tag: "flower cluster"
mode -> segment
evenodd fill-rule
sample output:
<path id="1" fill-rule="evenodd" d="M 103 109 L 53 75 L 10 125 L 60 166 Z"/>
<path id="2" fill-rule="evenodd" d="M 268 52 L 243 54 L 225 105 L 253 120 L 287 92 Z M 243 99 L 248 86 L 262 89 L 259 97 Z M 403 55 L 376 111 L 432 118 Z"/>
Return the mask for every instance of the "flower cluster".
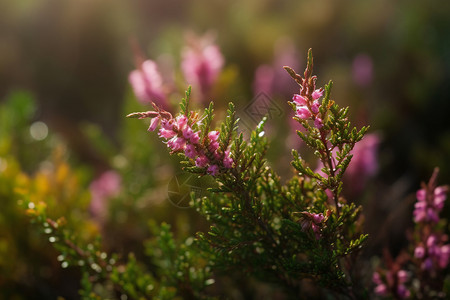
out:
<path id="1" fill-rule="evenodd" d="M 439 186 L 428 192 L 427 189 L 424 188 L 417 191 L 416 195 L 418 202 L 416 202 L 414 212 L 413 211 L 415 223 L 424 222 L 429 222 L 438 223 L 439 219 L 439 214 L 443 207 L 446 199 L 447 187 L 443 186 Z"/>
<path id="2" fill-rule="evenodd" d="M 394 296 L 401 299 L 407 298 L 412 294 L 413 299 L 444 299 L 447 295 L 443 292 L 444 282 L 444 276 L 441 276 L 444 269 L 446 269 L 450 261 L 450 244 L 445 244 L 448 240 L 448 236 L 441 231 L 441 225 L 445 225 L 445 221 L 439 219 L 439 214 L 444 205 L 448 188 L 447 186 L 437 186 L 437 181 L 438 169 L 436 168 L 428 183 L 422 183 L 422 188 L 416 192 L 417 200 L 413 214 L 415 223 L 416 223 L 412 237 L 413 245 L 408 252 L 404 251 L 397 257 L 393 264 L 389 255 L 385 261 L 390 268 L 386 273 L 384 282 L 382 282 L 379 272 L 374 273 L 373 280 L 376 285 L 374 292 L 381 296 Z M 397 273 L 393 270 L 398 270 L 405 269 L 411 270 L 410 276 L 415 280 L 410 280 L 413 284 L 409 286 L 409 291 L 403 286 L 406 281 L 404 274 L 398 271 L 400 277 L 395 280 L 395 276 L 389 275 Z"/>
<path id="3" fill-rule="evenodd" d="M 422 189 L 418 190 L 416 194 L 417 200 L 414 211 L 414 220 L 419 226 L 420 230 L 420 241 L 416 246 L 414 252 L 414 256 L 418 261 L 422 270 L 433 273 L 436 269 L 443 269 L 447 267 L 450 259 L 450 244 L 443 244 L 447 240 L 447 236 L 435 231 L 432 225 L 439 222 L 439 212 L 443 209 L 445 202 L 448 188 L 445 186 L 436 186 L 435 182 L 437 174 L 437 169 L 431 179 L 428 185 L 424 185 Z"/>
<path id="4" fill-rule="evenodd" d="M 427 239 L 425 244 L 421 244 L 415 248 L 414 255 L 421 263 L 421 268 L 427 271 L 431 271 L 437 268 L 441 269 L 445 269 L 449 263 L 450 255 L 450 244 L 442 245 L 445 238 L 432 234 Z"/>
<path id="5" fill-rule="evenodd" d="M 199 168 L 204 168 L 209 175 L 215 176 L 220 172 L 221 168 L 226 169 L 231 169 L 234 163 L 229 150 L 221 151 L 219 143 L 220 131 L 210 131 L 202 139 L 200 130 L 194 130 L 197 126 L 198 121 L 189 118 L 184 115 L 179 115 L 175 118 L 168 112 L 158 108 L 154 105 L 156 111 L 152 111 L 130 114 L 129 117 L 137 117 L 141 119 L 146 118 L 151 118 L 150 125 L 148 131 L 154 131 L 160 126 L 158 136 L 164 139 L 169 149 L 171 149 L 171 153 L 184 153 L 185 156 L 195 162 L 195 166 Z"/>
<path id="6" fill-rule="evenodd" d="M 319 98 L 323 96 L 324 91 L 322 88 L 318 89 L 315 89 L 315 77 L 312 83 L 314 88 L 310 89 L 309 85 L 307 85 L 305 79 L 303 86 L 300 87 L 300 94 L 294 94 L 292 101 L 296 106 L 296 115 L 294 115 L 300 119 L 307 120 L 313 120 L 315 127 L 319 129 L 323 127 L 323 122 L 319 115 L 319 109 L 320 107 Z"/>
<path id="7" fill-rule="evenodd" d="M 206 101 L 211 94 L 211 92 L 222 70 L 225 61 L 220 49 L 214 42 L 214 37 L 210 34 L 206 34 L 202 37 L 198 37 L 193 34 L 187 34 L 186 42 L 181 54 L 181 63 L 180 67 L 186 82 L 198 88 L 200 92 L 199 96 L 202 101 Z M 161 59 L 158 69 L 158 64 L 154 61 L 149 59 L 145 59 L 137 45 L 135 51 L 136 69 L 130 72 L 128 79 L 137 98 L 143 104 L 150 104 L 153 102 L 169 111 L 171 107 L 169 100 L 170 95 L 174 92 L 175 75 L 177 71 L 173 69 L 172 64 L 165 63 Z M 173 60 L 172 55 L 166 54 L 170 61 Z"/>
<path id="8" fill-rule="evenodd" d="M 409 280 L 409 273 L 402 269 L 397 271 L 387 271 L 381 276 L 379 272 L 374 272 L 372 279 L 376 286 L 374 292 L 379 296 L 386 296 L 392 293 L 398 299 L 405 299 L 410 297 L 411 293 L 404 284 Z"/>

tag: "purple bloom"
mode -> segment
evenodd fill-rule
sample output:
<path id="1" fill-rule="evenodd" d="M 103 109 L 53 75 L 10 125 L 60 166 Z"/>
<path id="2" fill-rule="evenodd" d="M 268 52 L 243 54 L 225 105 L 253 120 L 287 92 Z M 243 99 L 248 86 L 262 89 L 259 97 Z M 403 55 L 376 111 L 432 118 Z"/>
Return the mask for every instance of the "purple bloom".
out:
<path id="1" fill-rule="evenodd" d="M 405 285 L 401 284 L 397 286 L 397 296 L 401 299 L 405 299 L 410 297 L 410 292 L 406 287 Z"/>
<path id="2" fill-rule="evenodd" d="M 207 173 L 213 176 L 216 176 L 219 171 L 219 167 L 216 165 L 210 165 L 207 170 Z"/>
<path id="3" fill-rule="evenodd" d="M 307 101 L 306 100 L 304 97 L 298 94 L 294 94 L 294 95 L 292 99 L 293 102 L 298 106 L 306 106 Z"/>
<path id="4" fill-rule="evenodd" d="M 300 106 L 297 108 L 297 112 L 296 116 L 301 119 L 305 120 L 310 118 L 311 117 L 311 113 L 306 106 Z"/>
<path id="5" fill-rule="evenodd" d="M 191 144 L 187 144 L 185 150 L 185 155 L 189 158 L 194 159 L 197 155 L 197 153 L 194 145 Z"/>
<path id="6" fill-rule="evenodd" d="M 206 166 L 209 162 L 209 161 L 207 157 L 203 155 L 200 155 L 196 160 L 195 162 L 196 166 L 201 168 L 206 167 Z"/>
<path id="7" fill-rule="evenodd" d="M 233 163 L 233 159 L 230 156 L 230 152 L 228 149 L 226 152 L 225 150 L 224 160 L 223 158 L 223 163 L 224 167 L 229 169 L 232 168 Z"/>

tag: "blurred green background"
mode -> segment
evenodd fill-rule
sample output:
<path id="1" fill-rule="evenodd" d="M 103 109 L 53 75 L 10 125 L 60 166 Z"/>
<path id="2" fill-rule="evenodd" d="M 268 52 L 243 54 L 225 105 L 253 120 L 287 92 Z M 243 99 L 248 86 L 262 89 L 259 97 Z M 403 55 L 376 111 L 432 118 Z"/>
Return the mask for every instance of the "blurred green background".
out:
<path id="1" fill-rule="evenodd" d="M 215 99 L 219 115 L 226 102 L 233 100 L 241 110 L 255 98 L 255 73 L 262 64 L 274 69 L 278 81 L 272 84 L 270 96 L 281 107 L 282 117 L 271 122 L 286 122 L 290 115 L 286 102 L 298 90 L 281 68 L 283 64 L 291 64 L 299 73 L 304 69 L 307 49 L 313 49 L 318 85 L 322 86 L 331 78 L 334 83 L 332 96 L 341 106 L 350 105 L 350 117 L 359 127 L 368 123 L 381 140 L 378 153 L 378 173 L 363 193 L 355 196 L 365 199 L 368 232 L 372 233 L 373 250 L 388 243 L 395 252 L 401 247 L 412 209 L 412 195 L 421 181 L 427 179 L 436 165 L 441 168 L 440 183 L 450 183 L 450 126 L 448 120 L 450 105 L 450 3 L 446 1 L 326 0 L 309 1 L 265 0 L 230 1 L 208 0 L 175 0 L 161 1 L 139 0 L 32 0 L 10 1 L 2 0 L 0 4 L 0 100 L 3 104 L 13 98 L 32 98 L 36 103 L 28 114 L 30 123 L 17 125 L 21 116 L 21 100 L 8 108 L 0 121 L 4 136 L 9 135 L 13 146 L 4 148 L 3 161 L 9 155 L 17 158 L 23 170 L 32 175 L 40 166 L 55 144 L 31 140 L 28 133 L 29 125 L 42 120 L 52 132 L 68 145 L 68 156 L 86 175 L 80 175 L 86 183 L 96 174 L 113 167 L 122 170 L 125 201 L 117 203 L 117 212 L 106 227 L 112 230 L 121 230 L 125 237 L 130 231 L 137 234 L 129 239 L 135 242 L 145 237 L 146 231 L 136 232 L 140 225 L 132 216 L 146 206 L 155 216 L 153 205 L 149 208 L 146 201 L 164 201 L 166 195 L 164 183 L 179 170 L 176 160 L 169 158 L 155 136 L 149 138 L 143 124 L 123 117 L 129 112 L 149 109 L 137 103 L 128 81 L 128 73 L 135 68 L 133 46 L 137 43 L 148 58 L 174 65 L 176 83 L 181 91 L 187 86 L 180 77 L 180 52 L 184 45 L 186 32 L 191 31 L 199 35 L 212 30 L 225 59 L 224 74 Z M 290 160 L 289 149 L 285 149 L 284 143 L 274 143 L 273 162 L 287 164 Z M 279 139 L 277 124 L 267 130 L 270 138 Z M 117 225 L 117 217 L 125 224 L 137 223 L 127 229 Z M 391 228 L 395 222 L 402 224 L 391 231 L 388 239 L 385 228 Z M 379 231 L 379 217 L 388 215 L 383 221 L 386 225 Z M 178 212 L 169 213 L 161 218 L 174 219 Z M 125 217 L 119 213 L 124 202 L 127 206 Z M 286 171 L 287 167 L 280 165 L 274 169 Z M 48 291 L 41 291 L 42 295 L 54 295 Z M 109 241 L 110 248 L 115 249 L 114 242 Z M 182 212 L 185 218 L 190 218 L 189 213 Z M 282 131 L 281 138 L 289 138 Z M 142 186 L 153 189 L 149 193 Z M 123 158 L 129 163 L 124 168 Z M 141 215 L 144 224 L 146 216 Z"/>

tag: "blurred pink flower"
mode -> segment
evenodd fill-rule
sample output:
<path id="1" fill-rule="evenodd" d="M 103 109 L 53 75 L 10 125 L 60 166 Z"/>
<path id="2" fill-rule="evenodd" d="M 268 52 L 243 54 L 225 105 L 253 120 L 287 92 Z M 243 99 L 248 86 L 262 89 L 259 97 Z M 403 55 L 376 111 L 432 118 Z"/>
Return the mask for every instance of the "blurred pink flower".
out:
<path id="1" fill-rule="evenodd" d="M 129 75 L 129 81 L 138 100 L 143 104 L 149 104 L 153 102 L 162 107 L 167 109 L 167 100 L 165 95 L 163 91 L 163 82 L 157 66 L 155 62 L 151 60 L 145 60 L 137 69 L 132 71 Z"/>
<path id="2" fill-rule="evenodd" d="M 359 54 L 353 59 L 352 69 L 352 73 L 353 81 L 358 85 L 363 87 L 368 85 L 372 82 L 373 76 L 373 63 L 372 59 L 369 55 L 365 54 Z"/>
<path id="3" fill-rule="evenodd" d="M 115 197 L 120 193 L 121 187 L 121 177 L 116 171 L 110 170 L 105 172 L 104 172 L 91 183 L 89 188 L 91 193 L 91 197 L 90 210 L 93 216 L 98 219 L 103 220 L 107 213 L 108 205 L 107 201 L 111 198 Z"/>
<path id="4" fill-rule="evenodd" d="M 203 100 L 205 100 L 218 77 L 224 65 L 224 59 L 218 46 L 212 43 L 211 39 L 207 36 L 201 38 L 189 36 L 188 39 L 189 44 L 185 48 L 182 53 L 182 60 L 181 67 L 186 81 L 190 84 L 200 89 Z"/>
<path id="5" fill-rule="evenodd" d="M 409 298 L 411 293 L 408 289 L 404 284 L 408 281 L 410 277 L 409 273 L 404 270 L 400 270 L 396 272 L 388 271 L 384 272 L 384 277 L 381 276 L 379 272 L 373 272 L 372 280 L 376 285 L 374 289 L 375 294 L 382 297 L 387 296 L 395 290 L 395 298 L 400 299 L 405 299 Z"/>
<path id="6" fill-rule="evenodd" d="M 359 191 L 363 188 L 368 178 L 369 178 L 375 175 L 378 169 L 377 153 L 380 140 L 379 136 L 376 134 L 370 133 L 372 134 L 366 134 L 364 138 L 360 142 L 356 143 L 354 149 L 350 152 L 354 155 L 346 171 L 345 175 L 348 180 L 353 186 L 354 190 Z"/>
<path id="7" fill-rule="evenodd" d="M 413 213 L 415 222 L 428 222 L 439 223 L 439 214 L 443 208 L 447 195 L 446 195 L 448 188 L 445 186 L 440 186 L 432 190 L 430 195 L 427 195 L 427 191 L 425 189 L 421 189 L 416 192 L 416 197 L 418 201 L 415 203 L 415 207 Z"/>

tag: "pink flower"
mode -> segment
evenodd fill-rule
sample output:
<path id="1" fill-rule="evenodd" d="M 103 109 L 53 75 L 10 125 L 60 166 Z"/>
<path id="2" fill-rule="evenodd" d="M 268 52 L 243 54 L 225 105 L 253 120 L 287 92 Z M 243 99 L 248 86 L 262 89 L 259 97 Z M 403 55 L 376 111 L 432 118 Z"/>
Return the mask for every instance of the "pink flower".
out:
<path id="1" fill-rule="evenodd" d="M 381 296 L 386 296 L 387 294 L 388 289 L 387 288 L 385 284 L 380 284 L 376 286 L 374 291 L 376 295 Z"/>
<path id="2" fill-rule="evenodd" d="M 148 130 L 149 131 L 155 131 L 155 130 L 158 125 L 160 121 L 160 117 L 158 116 L 153 118 L 152 118 L 150 122 L 150 124 Z"/>
<path id="3" fill-rule="evenodd" d="M 321 118 L 317 117 L 316 118 L 314 122 L 315 127 L 318 129 L 322 128 L 323 126 L 323 122 Z"/>
<path id="4" fill-rule="evenodd" d="M 92 182 L 89 187 L 91 195 L 92 196 L 90 206 L 90 210 L 93 216 L 102 219 L 106 216 L 107 212 L 107 200 L 111 198 L 115 197 L 120 193 L 122 180 L 120 175 L 116 171 L 110 170 L 103 173 Z"/>
<path id="5" fill-rule="evenodd" d="M 189 158 L 194 159 L 196 157 L 197 153 L 194 145 L 190 144 L 187 144 L 185 150 L 185 155 Z"/>
<path id="6" fill-rule="evenodd" d="M 217 131 L 212 131 L 208 133 L 208 137 L 211 142 L 213 142 L 217 141 L 220 133 Z"/>
<path id="7" fill-rule="evenodd" d="M 172 151 L 177 151 L 182 150 L 185 148 L 186 142 L 183 137 L 174 137 L 170 140 L 169 140 L 167 144 L 169 148 L 171 148 Z"/>
<path id="8" fill-rule="evenodd" d="M 200 132 L 195 132 L 191 135 L 190 139 L 189 139 L 192 144 L 198 144 L 200 140 L 199 133 Z"/>
<path id="9" fill-rule="evenodd" d="M 179 130 L 183 130 L 185 127 L 187 123 L 187 117 L 185 115 L 181 115 L 175 118 L 177 119 L 175 119 L 178 129 Z"/>
<path id="10" fill-rule="evenodd" d="M 159 136 L 164 138 L 168 139 L 172 138 L 177 135 L 174 131 L 165 129 L 163 128 L 162 127 L 159 131 Z"/>
<path id="11" fill-rule="evenodd" d="M 224 160 L 223 158 L 223 163 L 224 167 L 229 169 L 232 168 L 233 163 L 233 159 L 230 156 L 230 152 L 228 149 L 226 152 L 225 150 Z"/>
<path id="12" fill-rule="evenodd" d="M 440 187 L 436 187 L 434 191 L 434 203 L 433 203 L 437 210 L 440 211 L 442 210 L 447 196 L 447 188 L 442 186 L 438 186 Z"/>
<path id="13" fill-rule="evenodd" d="M 314 91 L 313 92 L 311 96 L 312 96 L 313 100 L 316 100 L 323 96 L 323 92 L 324 92 L 323 88 L 319 88 L 321 89 L 317 89 Z"/>
<path id="14" fill-rule="evenodd" d="M 216 165 L 210 165 L 207 170 L 207 173 L 213 176 L 216 176 L 219 171 L 219 167 Z"/>
<path id="15" fill-rule="evenodd" d="M 301 106 L 297 108 L 297 112 L 296 116 L 301 119 L 305 120 L 310 118 L 311 117 L 311 113 L 306 106 Z"/>
<path id="16" fill-rule="evenodd" d="M 183 50 L 181 67 L 185 78 L 187 82 L 200 88 L 200 90 L 204 96 L 208 94 L 222 69 L 224 63 L 224 59 L 218 46 L 213 44 L 209 44 L 209 42 L 204 40 L 197 41 L 192 41 L 192 44 L 188 46 Z"/>
<path id="17" fill-rule="evenodd" d="M 414 253 L 414 257 L 418 258 L 419 259 L 423 258 L 425 255 L 425 251 L 424 247 L 420 246 L 419 246 L 415 248 Z"/>
<path id="18" fill-rule="evenodd" d="M 260 65 L 256 70 L 254 76 L 253 87 L 253 91 L 254 95 L 256 95 L 260 93 L 264 93 L 270 95 L 271 95 L 273 91 L 272 86 L 275 78 L 274 77 L 274 73 L 275 73 L 273 69 L 270 65 Z"/>
<path id="19" fill-rule="evenodd" d="M 307 101 L 306 100 L 304 97 L 298 94 L 294 94 L 294 95 L 292 99 L 293 102 L 298 106 L 306 106 Z"/>
<path id="20" fill-rule="evenodd" d="M 423 189 L 421 189 L 417 191 L 416 194 L 416 198 L 420 201 L 425 202 L 426 200 L 426 191 Z"/>
<path id="21" fill-rule="evenodd" d="M 209 150 L 213 153 L 217 151 L 219 147 L 219 143 L 217 142 L 211 142 L 208 147 Z"/>
<path id="22" fill-rule="evenodd" d="M 148 104 L 154 102 L 164 107 L 167 106 L 167 102 L 165 95 L 163 91 L 163 85 L 162 78 L 158 70 L 155 62 L 151 60 L 145 60 L 142 64 L 138 69 L 131 72 L 129 76 L 129 81 L 132 86 L 134 92 L 139 101 L 144 104 Z"/>
<path id="23" fill-rule="evenodd" d="M 438 258 L 438 264 L 441 269 L 442 269 L 446 268 L 449 262 L 450 256 L 450 245 L 447 244 L 447 245 L 442 246 L 440 250 L 440 255 Z"/>
<path id="24" fill-rule="evenodd" d="M 190 128 L 192 127 L 187 126 L 183 129 L 182 134 L 183 132 L 183 136 L 186 140 L 190 140 L 192 136 L 194 133 L 192 129 Z"/>
<path id="25" fill-rule="evenodd" d="M 313 114 L 317 114 L 319 111 L 319 109 L 320 105 L 318 101 L 314 101 L 312 105 L 311 106 L 311 111 Z"/>
<path id="26" fill-rule="evenodd" d="M 316 239 L 320 239 L 320 232 L 322 224 L 325 218 L 322 213 L 316 214 L 317 213 L 302 212 L 302 219 L 300 220 L 300 224 L 302 228 L 303 231 L 307 231 L 310 227 L 312 229 L 315 235 Z"/>
<path id="27" fill-rule="evenodd" d="M 174 128 L 173 119 L 163 119 L 161 122 L 161 127 L 167 130 L 173 130 Z"/>
<path id="28" fill-rule="evenodd" d="M 406 287 L 405 285 L 401 284 L 397 286 L 397 296 L 401 299 L 405 299 L 410 297 L 410 292 Z"/>

